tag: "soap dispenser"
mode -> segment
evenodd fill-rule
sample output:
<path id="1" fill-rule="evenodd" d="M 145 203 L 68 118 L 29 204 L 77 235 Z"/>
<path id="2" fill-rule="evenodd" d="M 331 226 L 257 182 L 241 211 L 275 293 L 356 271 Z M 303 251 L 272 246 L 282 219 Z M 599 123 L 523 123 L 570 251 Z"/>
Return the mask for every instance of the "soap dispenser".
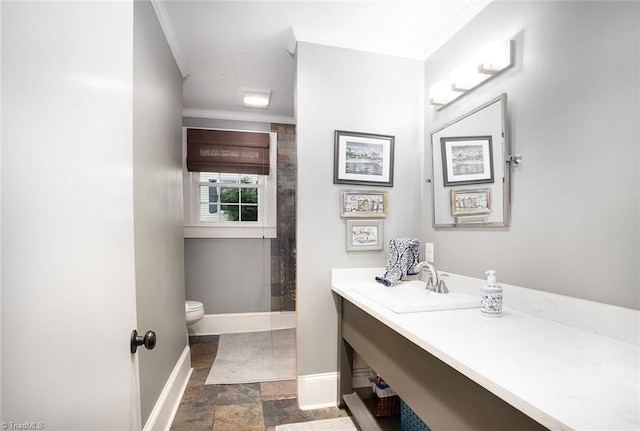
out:
<path id="1" fill-rule="evenodd" d="M 502 314 L 502 303 L 503 289 L 496 281 L 495 270 L 489 270 L 485 272 L 488 275 L 486 284 L 481 287 L 481 313 L 483 316 L 494 317 L 500 317 Z"/>

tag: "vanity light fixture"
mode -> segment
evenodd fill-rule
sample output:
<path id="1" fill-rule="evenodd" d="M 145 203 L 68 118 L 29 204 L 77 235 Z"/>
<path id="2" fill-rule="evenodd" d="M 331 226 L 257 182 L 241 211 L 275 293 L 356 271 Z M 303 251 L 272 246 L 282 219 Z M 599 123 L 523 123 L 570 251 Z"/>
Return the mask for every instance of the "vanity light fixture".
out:
<path id="1" fill-rule="evenodd" d="M 245 90 L 243 92 L 242 103 L 244 107 L 252 108 L 265 109 L 269 107 L 271 95 L 271 91 L 257 91 Z"/>
<path id="2" fill-rule="evenodd" d="M 439 81 L 432 85 L 430 89 L 430 104 L 439 107 L 443 107 L 460 97 L 464 92 L 456 91 L 451 83 L 447 81 Z"/>
<path id="3" fill-rule="evenodd" d="M 452 73 L 450 79 L 438 82 L 431 86 L 430 91 L 430 104 L 434 106 L 436 110 L 440 110 L 469 91 L 495 76 L 504 70 L 513 65 L 513 40 L 505 40 L 507 41 L 491 43 L 480 50 L 475 60 L 471 62 L 456 67 Z"/>
<path id="4" fill-rule="evenodd" d="M 452 73 L 453 81 L 450 85 L 452 90 L 463 93 L 469 91 L 488 79 L 493 75 L 479 72 L 479 66 L 475 63 L 469 63 L 456 67 Z"/>

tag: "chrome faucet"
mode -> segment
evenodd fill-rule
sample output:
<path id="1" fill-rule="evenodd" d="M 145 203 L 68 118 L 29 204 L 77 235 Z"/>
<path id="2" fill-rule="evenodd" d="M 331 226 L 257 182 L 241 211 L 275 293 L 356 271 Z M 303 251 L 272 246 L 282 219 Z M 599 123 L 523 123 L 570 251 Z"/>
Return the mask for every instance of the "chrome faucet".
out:
<path id="1" fill-rule="evenodd" d="M 429 272 L 429 278 L 426 285 L 426 289 L 434 292 L 439 293 L 445 294 L 449 292 L 448 288 L 447 288 L 443 278 L 439 275 L 433 263 L 425 261 L 417 263 L 416 270 L 418 275 L 426 268 Z"/>

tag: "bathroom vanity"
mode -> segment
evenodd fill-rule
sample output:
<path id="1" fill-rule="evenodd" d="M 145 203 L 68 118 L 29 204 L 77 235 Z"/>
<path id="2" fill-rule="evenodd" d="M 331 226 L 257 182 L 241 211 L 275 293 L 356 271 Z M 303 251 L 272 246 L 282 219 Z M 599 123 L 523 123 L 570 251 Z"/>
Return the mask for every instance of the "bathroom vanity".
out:
<path id="1" fill-rule="evenodd" d="M 362 294 L 353 287 L 384 272 L 381 268 L 332 270 L 332 289 L 336 296 L 339 309 L 339 402 L 352 393 L 352 362 L 354 350 L 381 376 L 432 430 L 577 430 L 581 429 L 628 430 L 640 428 L 640 348 L 638 344 L 638 311 L 505 285 L 505 312 L 501 318 L 482 317 L 477 308 L 436 311 L 396 313 Z M 471 294 L 480 286 L 481 280 L 451 274 L 447 282 L 451 290 Z M 609 321 L 628 329 L 608 329 Z M 359 423 L 364 431 L 370 426 Z"/>

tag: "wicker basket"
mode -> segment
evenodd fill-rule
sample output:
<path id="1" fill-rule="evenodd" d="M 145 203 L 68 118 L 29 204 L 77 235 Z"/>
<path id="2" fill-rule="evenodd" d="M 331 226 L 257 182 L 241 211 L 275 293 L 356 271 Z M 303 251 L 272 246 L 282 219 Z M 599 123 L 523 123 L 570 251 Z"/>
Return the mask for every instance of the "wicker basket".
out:
<path id="1" fill-rule="evenodd" d="M 373 383 L 372 387 L 374 395 L 374 404 L 373 415 L 376 417 L 382 417 L 395 416 L 400 414 L 400 398 L 391 387 L 389 387 L 379 375 L 372 370 L 372 375 L 370 379 Z"/>
<path id="2" fill-rule="evenodd" d="M 375 406 L 374 417 L 380 417 L 395 416 L 400 414 L 400 398 L 396 395 L 391 396 L 383 397 L 376 397 L 375 402 Z"/>

